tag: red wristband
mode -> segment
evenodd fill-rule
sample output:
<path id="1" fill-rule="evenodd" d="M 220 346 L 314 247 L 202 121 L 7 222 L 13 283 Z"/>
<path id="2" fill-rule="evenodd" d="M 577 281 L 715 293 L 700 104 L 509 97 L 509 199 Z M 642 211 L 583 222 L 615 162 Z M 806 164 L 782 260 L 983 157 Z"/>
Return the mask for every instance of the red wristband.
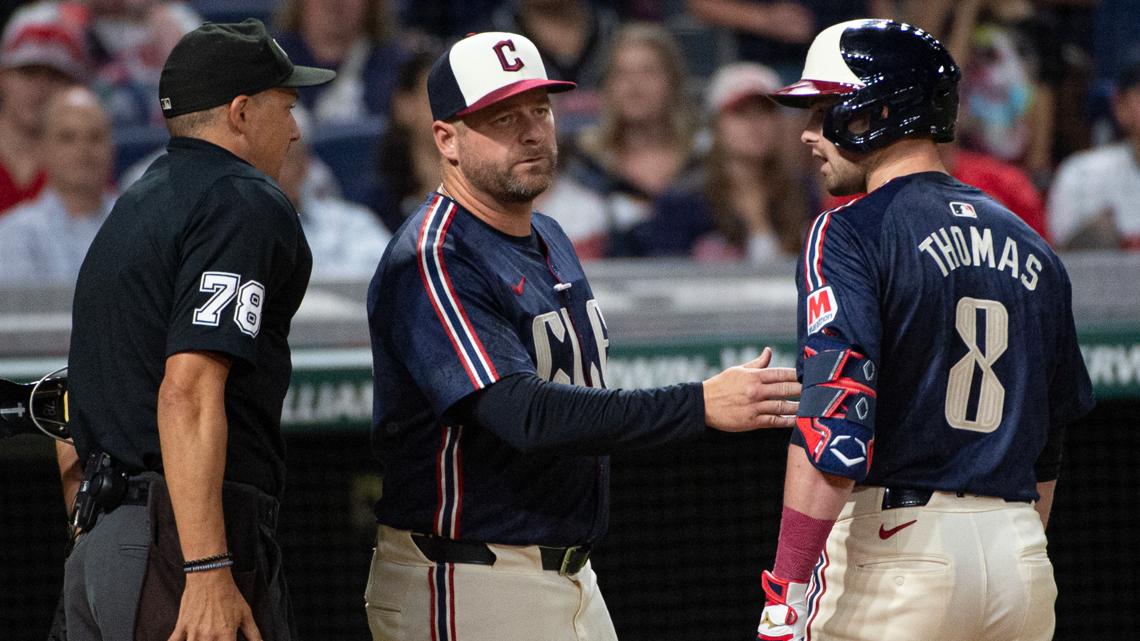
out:
<path id="1" fill-rule="evenodd" d="M 782 516 L 779 539 L 773 574 L 783 579 L 796 582 L 807 582 L 814 566 L 822 552 L 835 521 L 816 519 L 784 505 Z"/>

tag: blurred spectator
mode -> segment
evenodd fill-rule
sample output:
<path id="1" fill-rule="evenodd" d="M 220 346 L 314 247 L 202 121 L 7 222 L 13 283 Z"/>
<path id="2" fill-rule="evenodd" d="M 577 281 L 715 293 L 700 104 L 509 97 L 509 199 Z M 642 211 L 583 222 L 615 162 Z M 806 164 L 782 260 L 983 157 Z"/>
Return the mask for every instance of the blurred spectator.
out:
<path id="1" fill-rule="evenodd" d="M 866 17 L 866 1 L 859 0 L 688 0 L 689 10 L 695 17 L 709 25 L 731 29 L 736 33 L 739 56 L 744 59 L 769 65 L 787 82 L 798 79 L 808 46 L 816 34 L 827 26 L 851 19 Z"/>
<path id="2" fill-rule="evenodd" d="M 578 89 L 552 98 L 559 117 L 559 130 L 565 133 L 579 127 L 581 122 L 593 122 L 597 117 L 600 104 L 599 88 L 608 47 L 620 25 L 617 14 L 611 8 L 585 0 L 507 0 L 494 12 L 491 25 L 494 30 L 522 34 L 533 40 L 542 53 L 548 76 L 554 79 L 566 80 L 578 83 Z"/>
<path id="3" fill-rule="evenodd" d="M 560 221 L 583 259 L 642 255 L 645 250 L 637 246 L 630 230 L 651 216 L 653 200 L 678 178 L 684 170 L 693 166 L 693 111 L 688 104 L 686 68 L 674 39 L 660 26 L 634 22 L 623 27 L 616 36 L 603 73 L 603 107 L 599 124 L 581 133 L 566 162 L 566 170 L 540 202 L 538 208 Z"/>
<path id="4" fill-rule="evenodd" d="M 980 152 L 963 149 L 957 143 L 938 145 L 943 162 L 950 174 L 961 182 L 981 189 L 1020 218 L 1047 241 L 1051 238 L 1046 220 L 1044 201 L 1040 192 L 1026 172 L 1019 167 Z M 825 196 L 823 204 L 824 209 L 831 209 L 859 196 L 837 197 Z"/>
<path id="5" fill-rule="evenodd" d="M 380 142 L 377 155 L 379 176 L 377 193 L 370 203 L 389 231 L 395 232 L 409 214 L 413 212 L 428 194 L 440 185 L 439 157 L 432 134 L 432 118 L 426 90 L 426 81 L 429 70 L 437 57 L 437 53 L 424 51 L 411 55 L 400 68 L 397 74 L 397 84 L 390 104 L 388 125 Z"/>
<path id="6" fill-rule="evenodd" d="M 309 111 L 317 124 L 352 122 L 371 115 L 381 114 L 390 101 L 396 80 L 393 72 L 406 54 L 396 38 L 393 17 L 387 0 L 285 0 L 276 20 L 277 41 L 296 64 L 336 69 L 338 77 L 324 86 L 300 88 L 300 101 Z"/>
<path id="7" fill-rule="evenodd" d="M 13 15 L 0 40 L 0 213 L 6 212 L 15 204 L 36 197 L 43 188 L 47 178 L 41 166 L 42 151 L 41 144 L 44 105 L 54 94 L 68 85 L 85 77 L 88 67 L 82 32 L 83 13 L 80 7 L 68 4 L 38 3 L 19 8 Z"/>
<path id="8" fill-rule="evenodd" d="M 804 230 L 811 218 L 807 195 L 810 182 L 805 176 L 797 175 L 781 148 L 779 131 L 784 127 L 778 106 L 765 96 L 781 87 L 780 79 L 771 69 L 754 63 L 735 63 L 719 69 L 709 85 L 705 101 L 712 120 L 713 143 L 702 170 L 658 198 L 654 219 L 640 226 L 636 232 L 648 255 L 688 255 L 698 260 L 747 259 L 755 264 L 795 255 L 801 248 Z"/>
<path id="9" fill-rule="evenodd" d="M 1038 8 L 1028 0 L 871 0 L 871 5 L 876 14 L 901 20 L 932 32 L 946 43 L 962 70 L 958 138 L 963 148 L 981 152 L 1022 169 L 1039 185 L 1046 184 L 1053 166 L 1052 153 L 1056 77 L 1045 80 L 1045 71 L 1055 72 L 1063 64 L 1057 60 L 1059 44 L 1047 20 L 1043 19 Z"/>
<path id="10" fill-rule="evenodd" d="M 1126 139 L 1115 144 L 1075 154 L 1063 162 L 1058 171 L 1048 201 L 1049 226 L 1056 244 L 1063 249 L 1123 248 L 1140 251 L 1140 44 L 1121 67 L 1112 101 L 1114 115 Z"/>
<path id="11" fill-rule="evenodd" d="M 552 79 L 566 80 L 579 83 L 579 89 L 599 86 L 605 60 L 606 48 L 619 26 L 618 16 L 610 8 L 594 5 L 587 0 L 508 0 L 493 13 L 492 24 L 494 30 L 522 34 L 535 42 L 542 54 L 547 73 Z"/>
<path id="12" fill-rule="evenodd" d="M 396 0 L 401 25 L 419 34 L 444 41 L 458 40 L 485 26 L 488 17 L 503 0 L 426 1 L 422 0 Z"/>
<path id="13" fill-rule="evenodd" d="M 1017 166 L 979 152 L 964 149 L 956 144 L 938 145 L 943 161 L 950 174 L 962 182 L 980 189 L 1009 209 L 1046 240 L 1050 238 L 1045 219 L 1044 199 L 1027 173 Z"/>
<path id="14" fill-rule="evenodd" d="M 43 155 L 48 178 L 46 187 L 36 199 L 22 204 L 0 219 L 0 254 L 3 258 L 0 281 L 9 284 L 74 284 L 87 249 L 114 202 L 114 195 L 108 187 L 112 175 L 113 155 L 110 123 L 97 98 L 90 90 L 78 86 L 56 93 L 44 109 Z"/>
<path id="15" fill-rule="evenodd" d="M 313 128 L 309 116 L 299 108 L 294 113 L 301 132 L 301 139 L 291 144 L 280 174 L 279 185 L 297 209 L 305 235 L 313 256 L 312 278 L 316 280 L 345 279 L 366 279 L 372 276 L 391 235 L 369 209 L 341 198 L 334 179 L 328 169 L 313 156 L 306 141 Z"/>
<path id="16" fill-rule="evenodd" d="M 87 31 L 96 70 L 92 87 L 100 97 L 115 127 L 138 125 L 162 126 L 164 121 L 156 96 L 162 67 L 168 55 L 182 35 L 201 24 L 202 20 L 187 3 L 164 0 L 88 0 L 90 14 Z"/>

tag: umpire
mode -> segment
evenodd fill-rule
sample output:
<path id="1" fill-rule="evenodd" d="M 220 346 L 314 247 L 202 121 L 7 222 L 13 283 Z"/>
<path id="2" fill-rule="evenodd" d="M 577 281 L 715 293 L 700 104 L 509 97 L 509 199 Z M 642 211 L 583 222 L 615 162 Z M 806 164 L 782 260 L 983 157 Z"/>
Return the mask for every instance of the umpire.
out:
<path id="1" fill-rule="evenodd" d="M 292 639 L 292 620 L 273 529 L 284 482 L 284 449 L 279 416 L 292 369 L 286 336 L 311 275 L 311 255 L 295 211 L 275 181 L 289 145 L 300 137 L 291 112 L 299 87 L 329 82 L 333 71 L 295 66 L 257 20 L 235 24 L 206 24 L 185 35 L 169 56 L 161 75 L 159 96 L 171 138 L 168 149 L 119 200 L 90 247 L 76 284 L 69 376 L 73 414 L 71 427 L 84 474 L 73 517 L 81 533 L 65 568 L 64 598 L 70 641 L 217 639 Z"/>

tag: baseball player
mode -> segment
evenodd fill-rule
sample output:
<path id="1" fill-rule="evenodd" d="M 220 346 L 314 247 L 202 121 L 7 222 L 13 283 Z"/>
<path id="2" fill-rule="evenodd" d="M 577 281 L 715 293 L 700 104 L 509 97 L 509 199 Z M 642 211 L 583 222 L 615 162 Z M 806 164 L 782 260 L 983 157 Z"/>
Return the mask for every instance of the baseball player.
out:
<path id="1" fill-rule="evenodd" d="M 609 453 L 694 437 L 711 428 L 729 431 L 792 424 L 795 403 L 783 399 L 798 392 L 793 369 L 765 369 L 770 350 L 748 366 L 731 368 L 704 382 L 635 391 L 605 389 L 608 336 L 605 319 L 568 238 L 553 219 L 532 211 L 532 200 L 551 184 L 556 157 L 555 130 L 549 92 L 569 90 L 573 83 L 549 81 L 537 48 L 525 36 L 494 31 L 461 39 L 437 60 L 427 78 L 435 143 L 441 158 L 442 184 L 398 231 L 386 250 L 368 292 L 368 310 L 375 374 L 373 443 L 384 470 L 384 492 L 377 506 L 378 536 L 366 593 L 367 616 L 375 641 L 531 641 L 613 641 L 616 635 L 589 561 L 590 550 L 608 528 Z"/>
<path id="2" fill-rule="evenodd" d="M 783 515 L 774 569 L 761 577 L 767 600 L 757 632 L 761 640 L 1046 640 L 1052 637 L 1056 591 L 1044 533 L 1059 467 L 1064 426 L 1092 409 L 1091 385 L 1076 342 L 1069 280 L 1061 261 L 1035 232 L 987 195 L 946 175 L 935 144 L 953 139 L 959 69 L 944 47 L 926 32 L 894 21 L 861 19 L 822 30 L 811 45 L 801 80 L 774 93 L 774 100 L 811 111 L 801 140 L 810 147 L 830 194 L 868 192 L 865 197 L 819 216 L 812 226 L 796 273 L 802 398 L 788 453 Z"/>

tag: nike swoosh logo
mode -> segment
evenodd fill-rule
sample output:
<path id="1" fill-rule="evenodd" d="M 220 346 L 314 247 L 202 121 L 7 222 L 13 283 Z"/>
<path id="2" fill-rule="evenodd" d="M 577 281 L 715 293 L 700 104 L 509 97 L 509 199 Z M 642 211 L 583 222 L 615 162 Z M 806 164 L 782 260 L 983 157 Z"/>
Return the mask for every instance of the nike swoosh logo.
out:
<path id="1" fill-rule="evenodd" d="M 517 295 L 520 296 L 522 295 L 525 283 L 525 276 L 523 276 L 518 283 L 518 284 L 511 287 L 512 291 Z"/>
<path id="2" fill-rule="evenodd" d="M 879 539 L 886 540 L 893 536 L 903 529 L 904 529 L 917 522 L 917 520 L 912 520 L 890 529 L 885 529 L 881 524 L 879 531 Z"/>

